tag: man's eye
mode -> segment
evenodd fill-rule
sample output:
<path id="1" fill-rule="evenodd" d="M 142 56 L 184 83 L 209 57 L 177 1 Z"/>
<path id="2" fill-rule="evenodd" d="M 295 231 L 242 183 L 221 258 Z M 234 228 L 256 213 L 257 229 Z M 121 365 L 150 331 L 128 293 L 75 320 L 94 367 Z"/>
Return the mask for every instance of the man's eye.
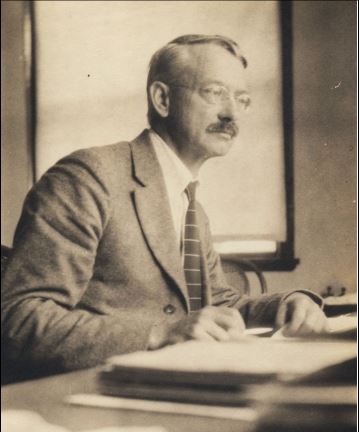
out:
<path id="1" fill-rule="evenodd" d="M 203 91 L 206 94 L 210 95 L 221 96 L 223 93 L 223 89 L 219 87 L 210 87 L 203 89 Z"/>
<path id="2" fill-rule="evenodd" d="M 243 105 L 244 107 L 248 107 L 250 104 L 250 98 L 246 95 L 236 95 L 235 98 L 236 102 L 239 104 Z"/>
<path id="3" fill-rule="evenodd" d="M 224 93 L 224 89 L 219 87 L 217 88 L 212 88 L 212 93 L 216 96 L 222 96 Z"/>

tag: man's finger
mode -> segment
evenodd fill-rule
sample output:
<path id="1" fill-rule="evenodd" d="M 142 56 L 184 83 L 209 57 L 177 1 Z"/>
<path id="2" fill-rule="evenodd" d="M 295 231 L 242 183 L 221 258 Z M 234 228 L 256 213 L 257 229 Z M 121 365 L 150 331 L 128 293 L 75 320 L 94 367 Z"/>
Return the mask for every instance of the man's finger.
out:
<path id="1" fill-rule="evenodd" d="M 230 336 L 226 330 L 219 326 L 216 322 L 209 320 L 203 321 L 204 322 L 200 322 L 201 327 L 213 338 L 218 341 L 228 341 L 230 338 Z"/>
<path id="2" fill-rule="evenodd" d="M 239 311 L 237 309 L 225 306 L 220 306 L 218 307 L 214 307 L 214 308 L 218 313 L 219 311 L 222 313 L 226 315 L 232 316 L 239 315 Z"/>
<path id="3" fill-rule="evenodd" d="M 291 315 L 290 320 L 287 326 L 286 327 L 286 334 L 288 335 L 292 335 L 297 334 L 298 330 L 302 325 L 306 318 L 306 312 L 305 308 L 299 307 L 299 305 L 297 305 L 294 309 Z"/>
<path id="4" fill-rule="evenodd" d="M 239 332 L 243 332 L 245 329 L 245 325 L 243 320 L 240 314 L 237 310 L 233 310 L 231 313 L 223 312 L 220 308 L 214 316 L 214 320 L 216 324 L 217 324 L 226 330 L 230 330 L 231 329 L 235 330 Z"/>
<path id="5" fill-rule="evenodd" d="M 307 314 L 305 322 L 300 330 L 304 334 L 316 334 L 323 333 L 325 330 L 327 321 L 325 316 L 323 312 L 318 308 L 314 308 L 307 312 Z"/>
<path id="6" fill-rule="evenodd" d="M 325 333 L 329 333 L 331 330 L 330 326 L 329 321 L 327 318 L 326 316 L 323 324 L 323 332 Z"/>
<path id="7" fill-rule="evenodd" d="M 316 333 L 316 329 L 318 324 L 316 321 L 317 321 L 317 317 L 310 315 L 307 314 L 305 319 L 300 327 L 298 327 L 296 331 L 291 335 L 302 336 L 308 336 L 312 334 Z"/>
<path id="8" fill-rule="evenodd" d="M 192 339 L 198 340 L 201 341 L 213 341 L 216 339 L 208 333 L 202 326 L 198 325 L 193 329 L 193 331 L 191 334 Z"/>

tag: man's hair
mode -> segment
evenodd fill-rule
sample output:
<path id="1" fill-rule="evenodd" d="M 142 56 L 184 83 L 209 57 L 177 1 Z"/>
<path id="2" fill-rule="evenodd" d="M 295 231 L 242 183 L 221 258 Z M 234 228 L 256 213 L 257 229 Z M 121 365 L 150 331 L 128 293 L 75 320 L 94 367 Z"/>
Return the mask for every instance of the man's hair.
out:
<path id="1" fill-rule="evenodd" d="M 150 61 L 147 82 L 148 116 L 149 124 L 152 126 L 158 115 L 152 104 L 149 88 L 154 81 L 160 81 L 168 84 L 173 83 L 178 73 L 178 68 L 183 65 L 183 56 L 184 48 L 197 45 L 203 45 L 208 44 L 217 45 L 225 49 L 240 60 L 245 69 L 247 66 L 247 60 L 241 53 L 238 44 L 230 38 L 218 35 L 207 35 L 191 34 L 178 37 L 170 42 L 159 50 L 155 52 Z"/>

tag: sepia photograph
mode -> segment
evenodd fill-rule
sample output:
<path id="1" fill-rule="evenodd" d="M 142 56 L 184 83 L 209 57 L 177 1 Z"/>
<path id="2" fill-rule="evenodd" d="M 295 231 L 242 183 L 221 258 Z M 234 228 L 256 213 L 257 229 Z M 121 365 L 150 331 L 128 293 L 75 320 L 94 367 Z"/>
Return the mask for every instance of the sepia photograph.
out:
<path id="1" fill-rule="evenodd" d="M 1 424 L 6 432 L 227 432 L 353 432 L 357 430 L 357 1 L 175 1 L 1 0 Z"/>

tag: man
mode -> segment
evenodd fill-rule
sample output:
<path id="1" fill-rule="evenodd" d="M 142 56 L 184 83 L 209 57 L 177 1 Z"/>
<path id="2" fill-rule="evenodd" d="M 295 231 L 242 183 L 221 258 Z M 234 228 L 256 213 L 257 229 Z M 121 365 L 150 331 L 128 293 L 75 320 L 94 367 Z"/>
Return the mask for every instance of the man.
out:
<path id="1" fill-rule="evenodd" d="M 225 155 L 236 140 L 243 114 L 250 101 L 245 81 L 246 61 L 233 41 L 219 36 L 188 35 L 176 39 L 157 52 L 151 60 L 147 86 L 150 128 L 133 141 L 78 151 L 60 161 L 48 171 L 29 193 L 16 231 L 13 254 L 4 277 L 2 312 L 2 333 L 7 359 L 43 371 L 62 371 L 94 366 L 110 355 L 144 349 L 152 349 L 189 339 L 208 340 L 239 340 L 245 326 L 285 326 L 287 334 L 303 334 L 326 331 L 326 319 L 320 308 L 321 299 L 309 291 L 268 295 L 253 300 L 238 294 L 224 279 L 219 258 L 212 247 L 208 221 L 202 209 L 194 199 L 196 179 L 201 166 L 208 158 Z"/>

